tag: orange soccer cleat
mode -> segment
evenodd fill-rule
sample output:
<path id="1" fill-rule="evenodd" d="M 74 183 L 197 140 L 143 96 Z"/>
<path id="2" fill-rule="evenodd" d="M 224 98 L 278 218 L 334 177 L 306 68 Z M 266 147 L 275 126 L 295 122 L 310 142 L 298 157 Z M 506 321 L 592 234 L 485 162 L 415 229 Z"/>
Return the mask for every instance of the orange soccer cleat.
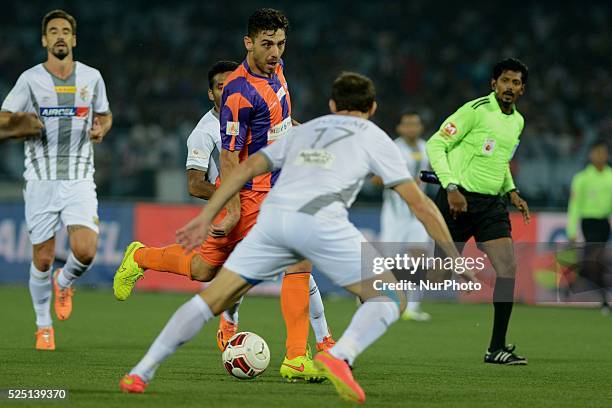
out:
<path id="1" fill-rule="evenodd" d="M 316 345 L 316 350 L 319 352 L 323 351 L 327 351 L 332 347 L 334 346 L 336 342 L 335 341 L 332 337 L 331 335 L 324 337 L 322 342 L 318 342 Z"/>
<path id="2" fill-rule="evenodd" d="M 336 358 L 325 351 L 317 354 L 314 359 L 315 366 L 332 382 L 341 398 L 352 402 L 365 403 L 365 393 L 358 383 L 354 379 L 350 368 L 347 362 Z"/>
<path id="3" fill-rule="evenodd" d="M 51 351 L 55 350 L 54 331 L 53 327 L 44 327 L 46 328 L 41 328 L 37 330 L 35 334 L 36 340 L 36 350 L 47 350 Z"/>
<path id="4" fill-rule="evenodd" d="M 126 374 L 120 381 L 119 385 L 122 392 L 129 393 L 144 393 L 145 390 L 148 384 L 139 376 L 135 374 L 129 375 L 131 374 Z"/>
<path id="5" fill-rule="evenodd" d="M 56 315 L 59 320 L 66 320 L 70 317 L 72 310 L 72 297 L 74 293 L 74 288 L 70 287 L 65 289 L 61 289 L 57 281 L 59 273 L 61 273 L 61 269 L 58 268 L 54 273 L 52 281 L 53 281 L 54 295 L 55 295 L 54 304 L 54 308 Z"/>
<path id="6" fill-rule="evenodd" d="M 218 348 L 222 351 L 224 351 L 230 339 L 237 333 L 238 325 L 233 323 L 228 322 L 224 317 L 221 313 L 219 327 L 217 333 L 217 342 Z"/>

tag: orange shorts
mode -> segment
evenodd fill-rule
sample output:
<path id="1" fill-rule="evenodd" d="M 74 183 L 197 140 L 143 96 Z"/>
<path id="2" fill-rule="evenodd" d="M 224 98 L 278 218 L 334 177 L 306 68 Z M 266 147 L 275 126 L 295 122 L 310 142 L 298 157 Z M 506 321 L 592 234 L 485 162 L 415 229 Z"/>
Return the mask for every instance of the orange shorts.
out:
<path id="1" fill-rule="evenodd" d="M 255 224 L 261 205 L 268 193 L 249 190 L 240 190 L 241 212 L 240 218 L 237 224 L 227 236 L 216 238 L 209 235 L 198 251 L 199 255 L 208 263 L 213 266 L 219 266 L 223 265 L 237 244 L 244 239 L 250 230 Z M 218 223 L 226 216 L 226 211 L 224 208 L 215 218 L 214 223 Z"/>

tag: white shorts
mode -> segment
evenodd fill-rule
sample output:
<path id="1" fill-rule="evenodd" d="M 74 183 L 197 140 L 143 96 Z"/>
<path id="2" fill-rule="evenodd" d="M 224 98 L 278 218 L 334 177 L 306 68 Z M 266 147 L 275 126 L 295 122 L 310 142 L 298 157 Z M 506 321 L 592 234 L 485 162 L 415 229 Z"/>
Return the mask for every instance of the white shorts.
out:
<path id="1" fill-rule="evenodd" d="M 274 279 L 289 266 L 307 258 L 319 270 L 339 286 L 345 286 L 362 281 L 361 266 L 361 243 L 366 241 L 360 231 L 346 219 L 332 220 L 306 214 L 269 207 L 261 211 L 254 227 L 245 238 L 239 243 L 223 266 L 240 275 L 248 281 L 255 284 L 260 281 Z"/>
<path id="2" fill-rule="evenodd" d="M 31 243 L 35 245 L 46 241 L 54 236 L 61 226 L 60 221 L 64 226 L 82 225 L 98 233 L 98 204 L 95 183 L 91 180 L 31 180 L 26 182 L 24 193 L 25 209 L 25 218 Z"/>

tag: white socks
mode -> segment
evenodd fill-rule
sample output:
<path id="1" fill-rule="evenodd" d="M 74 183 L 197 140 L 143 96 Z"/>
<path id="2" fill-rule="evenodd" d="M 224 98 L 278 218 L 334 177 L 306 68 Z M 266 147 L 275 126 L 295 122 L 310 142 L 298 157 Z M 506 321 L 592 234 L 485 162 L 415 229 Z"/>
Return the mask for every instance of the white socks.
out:
<path id="1" fill-rule="evenodd" d="M 235 304 L 223 312 L 223 316 L 226 321 L 233 324 L 237 324 L 238 323 L 239 315 L 238 311 L 241 304 L 244 298 L 245 297 L 241 297 Z"/>
<path id="2" fill-rule="evenodd" d="M 350 324 L 336 344 L 329 351 L 334 357 L 348 361 L 349 365 L 353 365 L 355 358 L 365 350 L 370 345 L 385 333 L 388 327 L 399 318 L 399 309 L 396 303 L 385 297 L 376 297 L 369 300 L 362 304 L 354 315 Z"/>
<path id="3" fill-rule="evenodd" d="M 74 254 L 70 252 L 66 262 L 61 272 L 58 277 L 58 284 L 60 288 L 65 289 L 71 287 L 75 280 L 88 270 L 91 264 L 87 265 L 83 264 L 75 258 Z"/>
<path id="4" fill-rule="evenodd" d="M 51 272 L 52 268 L 44 272 L 38 270 L 32 261 L 30 269 L 29 287 L 34 309 L 36 316 L 36 323 L 39 328 L 52 326 L 52 321 L 50 307 L 51 303 L 52 289 Z"/>
<path id="5" fill-rule="evenodd" d="M 316 283 L 312 275 L 311 274 L 309 282 L 309 291 L 310 295 L 309 302 L 309 306 L 310 322 L 316 338 L 316 342 L 322 342 L 325 336 L 329 336 L 328 326 L 324 312 L 324 307 L 322 299 Z"/>
<path id="6" fill-rule="evenodd" d="M 149 382 L 153 377 L 156 369 L 167 357 L 176 351 L 178 347 L 192 339 L 202 328 L 205 323 L 214 317 L 213 313 L 208 306 L 199 295 L 195 295 L 194 297 L 179 308 L 170 319 L 162 331 L 155 340 L 144 357 L 130 372 L 130 374 L 135 374 L 141 377 L 145 382 Z"/>

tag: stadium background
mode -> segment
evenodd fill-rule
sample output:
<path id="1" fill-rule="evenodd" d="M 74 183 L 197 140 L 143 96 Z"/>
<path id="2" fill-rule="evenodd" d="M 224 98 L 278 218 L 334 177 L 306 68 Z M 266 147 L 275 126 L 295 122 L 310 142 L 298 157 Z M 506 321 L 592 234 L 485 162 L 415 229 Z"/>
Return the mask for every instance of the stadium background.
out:
<path id="1" fill-rule="evenodd" d="M 505 9 L 489 1 L 465 6 L 423 1 L 347 2 L 233 2 L 229 13 L 226 4 L 217 2 L 183 1 L 170 5 L 163 1 L 99 2 L 94 7 L 88 2 L 33 0 L 24 8 L 15 3 L 6 5 L 1 16 L 0 95 L 5 96 L 23 70 L 44 60 L 45 52 L 40 45 L 40 19 L 47 10 L 60 6 L 73 14 L 78 20 L 76 59 L 100 69 L 105 79 L 114 116 L 114 127 L 101 145 L 96 146 L 96 180 L 100 202 L 101 233 L 96 265 L 82 283 L 109 284 L 125 245 L 134 238 L 159 246 L 172 240 L 174 228 L 197 211 L 196 201 L 187 195 L 184 166 L 187 136 L 202 114 L 208 110 L 206 71 L 218 59 L 242 60 L 245 54 L 242 43 L 246 19 L 254 9 L 263 5 L 280 8 L 289 16 L 292 25 L 285 59 L 295 118 L 303 122 L 326 112 L 329 83 L 342 70 L 354 70 L 371 76 L 377 85 L 379 110 L 374 120 L 392 135 L 400 112 L 408 108 L 422 113 L 428 136 L 450 112 L 466 101 L 488 93 L 490 70 L 495 61 L 507 56 L 518 56 L 531 68 L 525 96 L 518 103 L 527 123 L 512 167 L 517 185 L 535 212 L 532 226 L 515 228 L 516 240 L 545 243 L 564 240 L 565 210 L 571 176 L 585 165 L 587 145 L 598 137 L 608 137 L 612 132 L 612 76 L 611 9 L 604 1 L 551 6 L 546 2 L 518 2 Z M 9 142 L 0 145 L 0 282 L 26 282 L 30 250 L 23 218 L 22 190 L 23 143 Z M 350 216 L 371 237 L 377 236 L 380 190 L 367 185 Z M 58 256 L 66 256 L 65 234 L 58 238 Z M 161 284 L 148 277 L 148 284 L 158 289 Z M 333 290 L 323 282 L 323 290 Z"/>

